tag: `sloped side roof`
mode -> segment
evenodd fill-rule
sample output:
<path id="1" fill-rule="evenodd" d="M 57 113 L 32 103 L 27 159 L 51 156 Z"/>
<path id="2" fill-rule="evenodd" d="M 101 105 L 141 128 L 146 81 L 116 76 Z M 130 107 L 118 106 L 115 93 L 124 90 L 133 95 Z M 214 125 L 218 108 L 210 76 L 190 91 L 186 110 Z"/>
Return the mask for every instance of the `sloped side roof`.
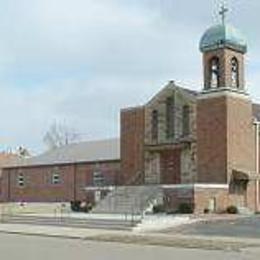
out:
<path id="1" fill-rule="evenodd" d="M 119 139 L 110 139 L 106 140 L 96 141 L 83 142 L 72 144 L 58 148 L 54 150 L 49 151 L 38 156 L 32 157 L 28 159 L 25 159 L 21 162 L 7 166 L 6 168 L 16 167 L 21 166 L 19 167 L 33 166 L 50 165 L 86 162 L 101 161 L 120 160 L 120 143 Z"/>
<path id="2" fill-rule="evenodd" d="M 20 158 L 17 154 L 2 152 L 0 154 L 0 168 L 3 168 L 8 166 L 11 165 L 19 163 L 21 160 L 21 156 Z"/>

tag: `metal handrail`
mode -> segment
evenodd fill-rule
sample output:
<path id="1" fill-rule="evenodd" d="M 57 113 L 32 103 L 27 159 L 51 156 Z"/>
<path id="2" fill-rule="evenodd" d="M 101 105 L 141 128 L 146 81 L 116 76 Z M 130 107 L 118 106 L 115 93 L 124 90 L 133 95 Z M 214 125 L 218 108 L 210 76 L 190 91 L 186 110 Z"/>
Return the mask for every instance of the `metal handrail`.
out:
<path id="1" fill-rule="evenodd" d="M 143 181 L 143 173 L 142 171 L 138 171 L 127 183 L 126 181 L 126 186 L 134 185 L 135 184 L 140 182 L 138 181 Z"/>
<path id="2" fill-rule="evenodd" d="M 146 209 L 146 204 L 147 206 L 148 202 L 152 200 L 157 196 L 157 191 L 156 193 L 154 189 L 153 188 L 150 192 L 150 194 L 147 199 L 142 202 L 142 205 L 140 205 L 141 210 L 140 214 L 141 213 L 142 218 L 144 217 L 144 213 Z"/>

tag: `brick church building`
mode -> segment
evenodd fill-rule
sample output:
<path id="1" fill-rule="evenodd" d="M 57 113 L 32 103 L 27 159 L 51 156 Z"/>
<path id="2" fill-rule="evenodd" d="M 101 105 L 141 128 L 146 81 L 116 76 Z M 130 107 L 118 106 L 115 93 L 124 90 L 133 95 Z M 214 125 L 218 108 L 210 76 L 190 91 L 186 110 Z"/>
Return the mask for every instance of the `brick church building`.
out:
<path id="1" fill-rule="evenodd" d="M 45 202 L 83 200 L 105 201 L 108 193 L 116 195 L 116 186 L 121 188 L 128 187 L 139 187 L 157 187 L 163 194 L 163 200 L 166 206 L 172 210 L 177 209 L 181 203 L 187 203 L 191 205 L 195 212 L 202 212 L 206 209 L 217 212 L 224 211 L 229 205 L 234 205 L 240 208 L 247 208 L 255 212 L 259 210 L 259 133 L 260 105 L 253 103 L 246 89 L 245 76 L 244 57 L 247 51 L 247 42 L 243 35 L 235 28 L 225 22 L 225 8 L 220 12 L 223 17 L 222 23 L 212 26 L 203 34 L 200 43 L 203 61 L 204 84 L 200 92 L 186 89 L 176 85 L 174 81 L 170 81 L 165 87 L 143 106 L 121 109 L 121 135 L 120 140 L 109 140 L 105 141 L 71 145 L 19 163 L 3 168 L 1 175 L 1 181 L 0 200 L 4 202 L 11 201 L 38 201 Z"/>

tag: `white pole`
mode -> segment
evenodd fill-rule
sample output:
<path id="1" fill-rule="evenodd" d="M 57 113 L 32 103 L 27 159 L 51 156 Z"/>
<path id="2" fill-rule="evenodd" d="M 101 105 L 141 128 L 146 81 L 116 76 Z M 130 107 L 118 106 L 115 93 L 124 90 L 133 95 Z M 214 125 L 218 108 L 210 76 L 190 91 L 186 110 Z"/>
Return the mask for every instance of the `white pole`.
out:
<path id="1" fill-rule="evenodd" d="M 258 176 L 259 172 L 259 128 L 260 122 L 256 121 L 255 120 L 256 138 L 255 137 L 256 145 L 256 173 Z M 256 184 L 256 202 L 255 209 L 256 207 L 256 212 L 258 212 L 259 208 L 259 180 L 257 175 Z"/>

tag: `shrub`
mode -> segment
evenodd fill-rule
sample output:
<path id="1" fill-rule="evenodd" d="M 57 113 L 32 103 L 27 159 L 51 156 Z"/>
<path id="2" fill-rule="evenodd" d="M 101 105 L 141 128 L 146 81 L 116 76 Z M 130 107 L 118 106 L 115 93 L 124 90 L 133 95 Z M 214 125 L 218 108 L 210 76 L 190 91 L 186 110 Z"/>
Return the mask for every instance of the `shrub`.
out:
<path id="1" fill-rule="evenodd" d="M 93 209 L 94 205 L 95 204 L 84 202 L 86 201 L 71 201 L 71 210 L 75 212 L 83 212 L 87 213 Z"/>
<path id="2" fill-rule="evenodd" d="M 181 203 L 180 205 L 179 203 L 178 212 L 178 213 L 185 214 L 192 214 L 193 212 L 192 206 L 190 204 L 186 203 Z"/>
<path id="3" fill-rule="evenodd" d="M 229 214 L 238 214 L 238 210 L 237 207 L 232 205 L 232 206 L 227 207 L 226 212 Z"/>
<path id="4" fill-rule="evenodd" d="M 178 213 L 179 212 L 175 209 L 176 210 L 168 210 L 166 213 L 169 215 L 174 215 Z"/>
<path id="5" fill-rule="evenodd" d="M 71 201 L 71 210 L 75 212 L 80 212 L 81 206 L 81 201 Z"/>
<path id="6" fill-rule="evenodd" d="M 82 212 L 88 213 L 89 212 L 93 209 L 94 205 L 95 204 L 89 203 L 85 203 L 85 204 L 82 208 Z"/>
<path id="7" fill-rule="evenodd" d="M 166 211 L 165 208 L 166 207 L 162 204 L 157 204 L 159 205 L 154 205 L 153 208 L 153 212 L 154 214 L 163 213 Z"/>
<path id="8" fill-rule="evenodd" d="M 211 211 L 207 208 L 204 209 L 204 214 L 209 214 L 210 212 Z"/>
<path id="9" fill-rule="evenodd" d="M 87 205 L 84 206 L 83 205 L 80 209 L 80 212 L 83 212 L 88 213 L 90 211 Z"/>

